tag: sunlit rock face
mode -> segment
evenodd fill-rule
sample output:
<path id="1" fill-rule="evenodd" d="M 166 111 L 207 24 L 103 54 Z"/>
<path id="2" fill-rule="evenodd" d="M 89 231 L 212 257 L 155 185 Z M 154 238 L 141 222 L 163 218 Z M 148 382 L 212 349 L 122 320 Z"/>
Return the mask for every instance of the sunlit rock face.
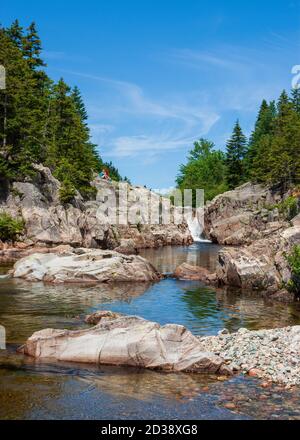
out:
<path id="1" fill-rule="evenodd" d="M 46 254 L 34 254 L 24 258 L 15 263 L 14 267 L 11 273 L 14 278 L 20 278 L 30 281 L 42 281 L 52 283 L 76 283 L 103 282 L 107 283 L 124 282 L 142 282 L 157 281 L 162 277 L 153 266 L 145 259 L 139 256 L 132 255 L 128 256 L 112 251 L 85 249 L 80 248 L 68 250 L 59 254 L 50 253 Z"/>
<path id="2" fill-rule="evenodd" d="M 117 200 L 120 196 L 118 184 L 97 179 L 92 183 L 96 191 L 95 200 L 85 201 L 78 192 L 71 204 L 62 205 L 59 198 L 60 182 L 53 176 L 48 168 L 40 165 L 35 165 L 37 174 L 34 180 L 25 182 L 15 182 L 10 190 L 0 197 L 0 211 L 6 211 L 14 217 L 22 217 L 25 222 L 25 231 L 22 240 L 26 247 L 42 246 L 53 247 L 60 245 L 70 245 L 74 247 L 81 247 L 107 249 L 114 249 L 119 247 L 120 252 L 129 253 L 135 253 L 137 249 L 151 247 L 158 247 L 166 245 L 176 245 L 189 244 L 193 241 L 187 224 L 184 220 L 178 225 L 174 220 L 174 208 L 171 209 L 170 222 L 166 224 L 145 224 L 147 219 L 141 218 L 141 222 L 137 224 L 129 221 L 127 225 L 120 225 L 101 214 L 101 208 L 105 202 L 105 198 L 110 195 Z M 156 195 L 146 188 L 136 187 L 128 187 L 128 209 L 134 212 L 134 205 L 138 199 L 141 206 L 154 204 Z M 24 255 L 24 249 L 17 246 L 10 253 L 10 259 L 15 260 L 19 257 Z M 0 258 L 4 259 L 8 252 L 0 244 Z M 120 215 L 124 208 L 120 207 Z"/>
<path id="3" fill-rule="evenodd" d="M 238 247 L 226 247 L 219 252 L 219 256 L 217 268 L 217 277 L 219 284 L 233 286 L 251 290 L 257 290 L 264 291 L 270 294 L 281 292 L 280 299 L 292 300 L 294 296 L 281 289 L 291 279 L 291 272 L 286 257 L 291 251 L 296 244 L 300 244 L 300 226 L 292 226 L 269 237 L 258 240 L 247 246 Z"/>
<path id="4" fill-rule="evenodd" d="M 282 231 L 290 226 L 288 222 L 280 218 L 278 210 L 269 208 L 283 201 L 283 194 L 278 190 L 263 186 L 246 183 L 240 187 L 220 195 L 206 205 L 204 213 L 204 232 L 207 238 L 217 243 L 225 245 L 242 245 L 249 244 L 256 240 L 267 237 L 277 232 Z"/>

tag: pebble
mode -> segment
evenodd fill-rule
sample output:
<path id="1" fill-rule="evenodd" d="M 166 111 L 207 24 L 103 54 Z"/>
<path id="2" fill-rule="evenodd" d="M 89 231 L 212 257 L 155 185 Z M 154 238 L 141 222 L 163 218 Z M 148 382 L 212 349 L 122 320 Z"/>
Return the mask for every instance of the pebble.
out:
<path id="1" fill-rule="evenodd" d="M 300 326 L 266 330 L 252 331 L 242 328 L 236 333 L 229 334 L 221 332 L 220 336 L 199 337 L 200 343 L 204 351 L 212 352 L 219 355 L 224 358 L 228 367 L 235 371 L 240 371 L 253 377 L 258 377 L 264 379 L 264 383 L 273 382 L 288 386 L 300 385 Z"/>
<path id="2" fill-rule="evenodd" d="M 233 403 L 229 402 L 227 403 L 223 406 L 227 409 L 232 410 L 236 409 L 236 405 Z"/>

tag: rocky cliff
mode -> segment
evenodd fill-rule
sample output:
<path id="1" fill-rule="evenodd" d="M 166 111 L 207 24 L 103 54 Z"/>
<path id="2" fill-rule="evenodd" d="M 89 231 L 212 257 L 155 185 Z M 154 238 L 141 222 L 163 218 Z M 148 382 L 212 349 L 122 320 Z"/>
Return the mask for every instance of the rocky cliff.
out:
<path id="1" fill-rule="evenodd" d="M 256 184 L 247 183 L 242 186 L 218 196 L 212 201 L 206 205 L 204 216 L 204 232 L 207 237 L 214 242 L 224 245 L 242 245 L 249 244 L 256 240 L 270 236 L 289 227 L 289 223 L 282 218 L 276 205 L 280 204 L 287 195 L 282 193 L 280 188 L 271 188 Z"/>
<path id="2" fill-rule="evenodd" d="M 178 225 L 174 223 L 174 216 L 171 215 L 171 223 L 166 225 L 158 224 L 150 225 L 142 224 L 114 225 L 99 215 L 99 206 L 105 202 L 105 195 L 110 191 L 118 199 L 118 186 L 115 182 L 109 183 L 99 179 L 92 183 L 96 189 L 96 200 L 84 201 L 78 192 L 72 204 L 62 205 L 59 198 L 60 182 L 52 176 L 49 169 L 40 165 L 36 166 L 37 175 L 34 179 L 23 182 L 14 182 L 11 188 L 2 186 L 0 190 L 0 211 L 8 212 L 14 217 L 23 218 L 25 224 L 24 235 L 14 249 L 8 249 L 7 245 L 0 243 L 0 257 L 14 260 L 29 253 L 31 248 L 42 247 L 51 248 L 62 245 L 70 245 L 74 247 L 79 247 L 109 249 L 115 249 L 125 253 L 134 253 L 138 248 L 157 247 L 167 245 L 191 244 L 192 240 L 188 226 L 185 222 Z M 130 195 L 129 209 L 136 199 L 149 203 L 153 194 L 147 189 L 139 187 L 130 187 Z"/>
<path id="3" fill-rule="evenodd" d="M 289 220 L 288 219 L 292 213 L 286 201 L 292 199 L 299 208 L 299 195 L 295 192 L 282 193 L 279 188 L 270 188 L 259 185 L 255 185 L 248 183 L 234 190 L 220 195 L 207 205 L 205 209 L 205 233 L 208 238 L 217 243 L 224 245 L 232 245 L 224 247 L 220 252 L 217 268 L 217 277 L 219 285 L 229 285 L 245 289 L 262 291 L 275 298 L 286 300 L 293 298 L 291 294 L 282 289 L 292 276 L 285 255 L 289 253 L 295 245 L 300 244 L 300 219 L 299 214 Z"/>

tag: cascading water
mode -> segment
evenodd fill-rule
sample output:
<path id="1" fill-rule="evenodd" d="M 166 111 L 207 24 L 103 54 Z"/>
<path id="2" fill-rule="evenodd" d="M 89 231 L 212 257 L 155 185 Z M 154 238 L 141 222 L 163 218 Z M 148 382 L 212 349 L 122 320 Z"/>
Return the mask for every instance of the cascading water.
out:
<path id="1" fill-rule="evenodd" d="M 191 233 L 192 237 L 195 242 L 210 243 L 210 241 L 204 238 L 203 237 L 203 212 L 196 212 L 196 215 L 191 214 L 188 218 L 187 221 L 189 229 Z"/>

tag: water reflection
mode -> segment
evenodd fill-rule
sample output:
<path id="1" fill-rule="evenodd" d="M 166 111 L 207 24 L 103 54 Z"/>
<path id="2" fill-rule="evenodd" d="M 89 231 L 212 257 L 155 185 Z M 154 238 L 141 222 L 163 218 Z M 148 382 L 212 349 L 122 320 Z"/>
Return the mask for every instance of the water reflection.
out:
<path id="1" fill-rule="evenodd" d="M 0 282 L 0 324 L 6 327 L 8 342 L 13 343 L 22 343 L 35 331 L 48 327 L 73 329 L 82 324 L 83 316 L 93 309 L 101 308 L 102 302 L 108 305 L 118 300 L 129 305 L 135 298 L 144 294 L 152 284 L 146 283 L 127 283 L 115 285 L 100 284 L 96 285 L 59 285 L 55 286 L 41 283 L 29 283 L 21 280 L 3 279 Z"/>
<path id="2" fill-rule="evenodd" d="M 170 273 L 174 272 L 175 268 L 185 262 L 192 265 L 196 265 L 204 267 L 213 272 L 216 268 L 217 256 L 220 249 L 220 246 L 214 244 L 202 243 L 195 243 L 192 245 L 187 247 L 181 246 L 179 247 L 169 246 L 157 249 L 145 249 L 140 252 L 141 255 L 151 261 L 160 272 L 165 273 Z"/>

